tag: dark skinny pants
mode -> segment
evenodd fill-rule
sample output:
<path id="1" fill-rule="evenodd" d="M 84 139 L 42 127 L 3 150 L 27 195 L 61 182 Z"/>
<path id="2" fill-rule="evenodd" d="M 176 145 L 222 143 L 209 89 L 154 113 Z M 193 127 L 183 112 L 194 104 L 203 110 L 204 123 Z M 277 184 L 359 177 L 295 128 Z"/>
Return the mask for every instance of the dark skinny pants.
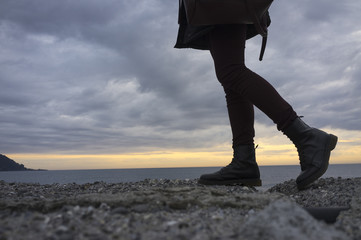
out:
<path id="1" fill-rule="evenodd" d="M 253 144 L 253 140 L 255 135 L 254 126 L 254 105 L 268 116 L 276 124 L 279 130 L 285 129 L 297 116 L 291 105 L 286 102 L 279 94 L 272 85 L 268 83 L 265 79 L 248 69 L 245 65 L 244 59 L 247 25 L 235 24 L 233 25 L 220 25 L 210 32 L 209 38 L 210 40 L 210 51 L 213 58 L 217 77 L 224 89 L 226 96 L 227 105 L 233 138 L 233 146 L 248 144 Z"/>

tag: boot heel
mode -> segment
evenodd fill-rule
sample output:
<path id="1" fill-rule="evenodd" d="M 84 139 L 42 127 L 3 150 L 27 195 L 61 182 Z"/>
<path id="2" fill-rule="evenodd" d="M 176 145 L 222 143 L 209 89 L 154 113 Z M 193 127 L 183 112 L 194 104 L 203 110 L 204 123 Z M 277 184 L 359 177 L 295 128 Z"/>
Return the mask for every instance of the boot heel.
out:
<path id="1" fill-rule="evenodd" d="M 330 138 L 329 147 L 330 151 L 334 149 L 336 146 L 338 139 L 338 137 L 334 135 L 330 134 L 329 133 Z"/>

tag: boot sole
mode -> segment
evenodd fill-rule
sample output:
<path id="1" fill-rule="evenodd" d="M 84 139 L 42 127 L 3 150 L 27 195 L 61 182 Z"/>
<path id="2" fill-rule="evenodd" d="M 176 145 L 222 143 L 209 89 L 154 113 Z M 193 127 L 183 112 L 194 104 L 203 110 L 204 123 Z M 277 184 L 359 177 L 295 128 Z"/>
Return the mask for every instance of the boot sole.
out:
<path id="1" fill-rule="evenodd" d="M 261 179 L 246 179 L 230 180 L 218 181 L 214 181 L 199 179 L 198 182 L 198 184 L 209 185 L 235 185 L 250 186 L 262 186 L 262 182 Z"/>
<path id="2" fill-rule="evenodd" d="M 300 190 L 306 189 L 307 187 L 319 178 L 326 172 L 328 168 L 331 151 L 335 148 L 338 140 L 338 137 L 334 135 L 330 134 L 329 135 L 329 140 L 327 144 L 326 143 L 325 154 L 327 160 L 323 162 L 321 168 L 316 172 L 308 178 L 303 181 L 299 182 L 297 182 L 297 188 Z"/>

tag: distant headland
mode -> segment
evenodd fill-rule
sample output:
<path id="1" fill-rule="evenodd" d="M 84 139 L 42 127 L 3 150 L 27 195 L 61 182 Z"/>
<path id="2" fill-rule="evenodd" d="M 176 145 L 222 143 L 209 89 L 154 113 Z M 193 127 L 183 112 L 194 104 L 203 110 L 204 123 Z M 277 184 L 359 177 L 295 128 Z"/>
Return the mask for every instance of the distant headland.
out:
<path id="1" fill-rule="evenodd" d="M 0 154 L 0 171 L 45 171 L 42 169 L 35 170 L 33 169 L 27 168 L 22 164 L 20 164 L 11 159 L 4 155 Z"/>

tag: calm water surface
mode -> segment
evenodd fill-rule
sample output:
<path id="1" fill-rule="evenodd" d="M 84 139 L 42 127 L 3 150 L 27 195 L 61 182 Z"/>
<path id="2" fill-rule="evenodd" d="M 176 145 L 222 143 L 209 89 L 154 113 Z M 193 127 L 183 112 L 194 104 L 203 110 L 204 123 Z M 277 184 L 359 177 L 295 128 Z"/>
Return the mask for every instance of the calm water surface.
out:
<path id="1" fill-rule="evenodd" d="M 148 178 L 153 179 L 191 179 L 198 178 L 201 174 L 214 172 L 220 169 L 220 167 L 199 167 L 195 168 L 162 168 L 140 169 L 117 169 L 95 170 L 63 170 L 41 171 L 9 172 L 0 172 L 0 180 L 3 180 L 7 182 L 14 182 L 37 183 L 44 184 L 61 183 L 59 184 L 74 183 L 80 184 L 101 181 L 110 183 L 125 182 L 134 182 L 143 180 Z M 297 165 L 291 165 L 289 166 L 260 166 L 261 176 L 263 184 L 262 188 L 266 189 L 284 181 L 297 178 L 301 168 Z M 340 177 L 344 178 L 357 177 L 361 177 L 361 164 L 341 164 L 339 165 L 330 165 L 328 170 L 323 177 Z"/>

